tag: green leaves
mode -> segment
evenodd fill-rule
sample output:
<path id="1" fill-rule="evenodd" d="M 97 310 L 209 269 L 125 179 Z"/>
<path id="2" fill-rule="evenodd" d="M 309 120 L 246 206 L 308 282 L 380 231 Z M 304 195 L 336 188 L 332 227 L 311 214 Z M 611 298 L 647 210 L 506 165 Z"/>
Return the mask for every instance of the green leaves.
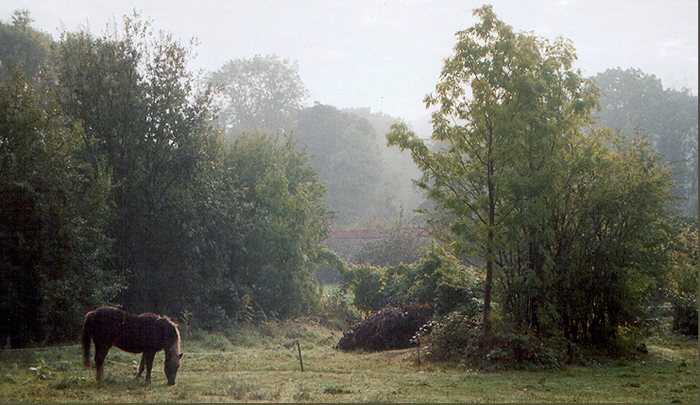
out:
<path id="1" fill-rule="evenodd" d="M 249 292 L 253 302 L 264 312 L 287 316 L 298 314 L 313 305 L 319 297 L 312 269 L 316 259 L 323 255 L 318 244 L 328 231 L 330 216 L 325 203 L 325 187 L 320 181 L 307 156 L 302 152 L 297 151 L 293 140 L 278 136 L 258 134 L 241 134 L 232 144 L 226 146 L 228 151 L 225 163 L 244 191 L 244 196 L 241 205 L 246 208 L 240 244 L 234 247 L 237 258 L 230 264 L 227 277 Z"/>
<path id="2" fill-rule="evenodd" d="M 78 128 L 67 126 L 55 104 L 51 93 L 37 91 L 33 84 L 25 82 L 21 76 L 15 76 L 10 84 L 0 83 L 0 196 L 0 241 L 0 281 L 0 311 L 13 328 L 0 331 L 2 339 L 10 337 L 13 345 L 21 345 L 32 339 L 54 341 L 71 332 L 70 327 L 82 319 L 82 306 L 112 300 L 123 284 L 119 277 L 107 271 L 111 240 L 105 235 L 109 212 L 109 178 L 102 172 L 95 170 L 83 161 L 83 133 Z"/>
<path id="3" fill-rule="evenodd" d="M 388 143 L 409 151 L 423 174 L 421 183 L 438 207 L 432 214 L 451 232 L 453 246 L 462 254 L 482 257 L 486 262 L 484 325 L 488 322 L 490 276 L 495 276 L 496 296 L 510 319 L 520 327 L 543 333 L 562 331 L 571 339 L 598 342 L 613 338 L 619 325 L 636 323 L 668 257 L 660 248 L 668 237 L 666 205 L 669 201 L 669 171 L 640 139 L 629 141 L 607 130 L 588 131 L 600 91 L 573 66 L 577 55 L 571 42 L 561 38 L 551 41 L 516 31 L 498 19 L 489 5 L 473 11 L 478 23 L 458 33 L 453 55 L 445 59 L 442 73 L 433 93 L 425 97 L 426 107 L 434 107 L 432 146 L 417 138 L 404 124 L 395 125 L 387 135 Z"/>
<path id="4" fill-rule="evenodd" d="M 268 133 L 287 133 L 294 127 L 297 116 L 308 93 L 299 76 L 297 63 L 273 56 L 263 56 L 257 55 L 251 59 L 238 59 L 228 61 L 217 71 L 210 75 L 210 81 L 218 90 L 217 104 L 221 110 L 220 121 L 227 134 L 233 136 L 245 132 L 258 131 Z"/>

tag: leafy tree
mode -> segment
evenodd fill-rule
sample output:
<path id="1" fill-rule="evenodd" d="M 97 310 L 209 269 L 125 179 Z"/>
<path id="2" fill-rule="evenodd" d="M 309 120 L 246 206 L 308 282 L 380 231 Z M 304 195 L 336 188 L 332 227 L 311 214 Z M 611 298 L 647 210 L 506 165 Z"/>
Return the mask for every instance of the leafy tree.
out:
<path id="1" fill-rule="evenodd" d="M 440 144 L 431 149 L 403 124 L 395 125 L 387 136 L 391 143 L 409 150 L 424 174 L 421 184 L 437 204 L 437 214 L 450 225 L 454 244 L 465 254 L 482 258 L 485 262 L 482 355 L 489 352 L 491 335 L 490 309 L 494 287 L 505 314 L 516 326 L 544 335 L 563 332 L 569 339 L 599 344 L 613 339 L 620 325 L 636 326 L 669 258 L 661 247 L 668 241 L 666 204 L 668 200 L 668 170 L 639 137 L 627 141 L 608 130 L 581 130 L 590 124 L 599 91 L 573 67 L 575 52 L 571 43 L 561 39 L 550 42 L 525 33 L 517 33 L 497 18 L 488 5 L 474 11 L 480 22 L 459 34 L 454 56 L 447 58 L 435 94 L 425 98 L 427 106 L 434 106 L 432 139 Z"/>
<path id="2" fill-rule="evenodd" d="M 318 244 L 327 231 L 329 217 L 325 203 L 325 190 L 309 160 L 291 141 L 265 135 L 240 135 L 233 144 L 226 144 L 212 113 L 212 93 L 208 88 L 200 89 L 196 78 L 186 68 L 191 52 L 168 35 L 152 36 L 150 25 L 136 16 L 125 18 L 124 29 L 96 37 L 85 32 L 63 33 L 38 87 L 19 79 L 0 87 L 0 174 L 0 211 L 5 219 L 0 227 L 0 316 L 7 320 L 0 332 L 17 344 L 40 339 L 59 340 L 72 337 L 86 308 L 103 302 L 118 302 L 132 311 L 155 311 L 184 316 L 201 327 L 226 327 L 232 319 L 247 319 L 257 314 L 284 316 L 298 315 L 315 305 L 320 292 L 311 271 L 315 263 L 329 257 Z"/>
<path id="3" fill-rule="evenodd" d="M 293 128 L 297 115 L 302 108 L 308 93 L 298 74 L 298 64 L 273 56 L 264 56 L 257 55 L 251 59 L 238 59 L 228 61 L 217 71 L 210 75 L 210 82 L 221 90 L 217 102 L 220 109 L 220 121 L 228 136 L 234 136 L 242 132 L 257 131 L 268 133 L 284 133 Z"/>
<path id="4" fill-rule="evenodd" d="M 486 260 L 486 275 L 484 287 L 483 349 L 488 350 L 492 333 L 490 316 L 494 275 L 497 255 L 507 241 L 506 224 L 513 212 L 514 196 L 520 194 L 527 206 L 522 219 L 537 220 L 530 215 L 537 212 L 537 195 L 549 192 L 546 183 L 530 190 L 517 190 L 521 178 L 547 181 L 546 155 L 552 147 L 558 147 L 557 138 L 580 122 L 594 103 L 593 93 L 588 91 L 584 81 L 571 66 L 575 56 L 572 46 L 564 40 L 549 42 L 524 33 L 514 33 L 512 28 L 498 19 L 489 5 L 473 11 L 480 20 L 476 25 L 458 33 L 453 56 L 446 59 L 435 94 L 426 97 L 426 107 L 437 106 L 432 118 L 434 141 L 445 143 L 445 148 L 434 152 L 403 125 L 396 125 L 387 136 L 390 143 L 409 150 L 424 175 L 421 185 L 428 191 L 428 195 L 453 216 L 452 228 L 465 248 Z M 522 227 L 529 228 L 526 242 L 535 244 L 531 256 L 533 271 L 540 272 L 539 249 L 536 245 L 537 229 L 523 222 Z"/>
<path id="5" fill-rule="evenodd" d="M 375 134 L 370 124 L 364 119 L 352 114 L 342 112 L 334 107 L 320 104 L 304 110 L 300 113 L 297 128 L 294 134 L 300 145 L 311 157 L 314 165 L 318 170 L 321 180 L 328 183 L 327 203 L 337 213 L 335 223 L 342 225 L 355 225 L 370 221 L 382 210 L 383 202 L 379 199 L 382 183 L 381 178 L 378 174 L 382 169 L 379 146 L 374 142 Z"/>
<path id="6" fill-rule="evenodd" d="M 32 18 L 27 10 L 17 10 L 13 12 L 11 24 L 0 22 L 0 80 L 10 82 L 15 73 L 20 73 L 29 81 L 33 81 L 47 61 L 52 43 L 51 37 L 47 34 L 36 30 L 31 27 Z"/>
<path id="7" fill-rule="evenodd" d="M 342 111 L 351 113 L 367 120 L 373 128 L 376 135 L 375 141 L 380 152 L 380 157 L 382 164 L 382 169 L 380 173 L 376 173 L 375 176 L 380 176 L 382 183 L 376 205 L 379 211 L 376 216 L 385 223 L 390 223 L 396 217 L 419 207 L 425 200 L 425 194 L 414 184 L 414 180 L 419 178 L 421 173 L 409 155 L 401 152 L 398 148 L 387 147 L 385 135 L 393 125 L 401 120 L 380 112 L 373 112 L 368 108 L 350 108 Z M 410 220 L 417 220 L 417 218 L 406 217 Z"/>
<path id="8" fill-rule="evenodd" d="M 663 161 L 672 163 L 674 167 L 673 179 L 675 183 L 674 194 L 679 200 L 676 204 L 684 215 L 693 216 L 697 215 L 697 173 L 698 105 L 697 96 L 693 96 L 688 90 L 664 89 L 659 78 L 636 69 L 625 69 L 615 68 L 596 75 L 594 79 L 596 83 L 603 91 L 599 121 L 600 125 L 618 130 L 630 136 L 640 133 L 648 137 L 654 147 L 660 154 Z"/>
<path id="9" fill-rule="evenodd" d="M 109 217 L 109 178 L 104 171 L 96 170 L 83 160 L 82 139 L 87 136 L 80 127 L 66 126 L 54 99 L 50 93 L 38 91 L 19 74 L 9 84 L 0 83 L 0 230 L 0 315 L 1 321 L 0 340 L 8 339 L 13 347 L 31 342 L 53 342 L 73 336 L 73 327 L 81 321 L 84 308 L 113 299 L 123 285 L 120 279 L 110 272 L 109 261 L 111 242 L 105 233 Z"/>
<path id="10" fill-rule="evenodd" d="M 244 304 L 253 306 L 253 310 L 266 316 L 287 316 L 296 315 L 309 311 L 319 298 L 319 291 L 313 270 L 324 255 L 319 243 L 327 234 L 330 217 L 325 201 L 325 187 L 321 182 L 307 155 L 298 151 L 292 139 L 260 134 L 253 135 L 241 134 L 228 149 L 225 159 L 228 170 L 235 178 L 243 191 L 242 199 L 246 226 L 239 245 L 234 248 L 227 276 L 237 290 L 235 295 L 250 298 Z"/>
<path id="11" fill-rule="evenodd" d="M 670 200 L 669 167 L 659 163 L 658 157 L 642 138 L 628 139 L 609 130 L 595 130 L 583 139 L 581 144 L 569 154 L 568 167 L 546 205 L 551 238 L 544 243 L 545 256 L 551 269 L 543 301 L 548 304 L 537 314 L 548 332 L 561 331 L 571 340 L 600 344 L 614 340 L 620 326 L 635 327 L 641 326 L 654 291 L 661 285 L 670 259 L 664 246 L 668 245 L 670 234 L 667 206 Z M 524 304 L 530 296 L 526 293 L 531 288 L 526 271 L 511 278 L 526 288 L 510 288 L 511 292 Z M 524 305 L 505 300 L 516 309 Z"/>
<path id="12" fill-rule="evenodd" d="M 206 268 L 194 269 L 182 264 L 195 262 L 203 242 L 193 230 L 197 224 L 192 192 L 207 161 L 205 147 L 213 136 L 209 92 L 197 90 L 195 78 L 185 68 L 191 52 L 166 34 L 154 39 L 148 24 L 134 16 L 125 18 L 122 38 L 115 33 L 96 38 L 85 32 L 63 33 L 54 64 L 54 72 L 60 104 L 70 118 L 85 127 L 87 158 L 95 167 L 104 167 L 112 176 L 112 199 L 115 207 L 108 233 L 115 241 L 114 249 L 115 267 L 126 276 L 129 286 L 120 300 L 133 310 L 179 311 L 187 300 L 187 293 L 201 286 L 193 274 Z"/>

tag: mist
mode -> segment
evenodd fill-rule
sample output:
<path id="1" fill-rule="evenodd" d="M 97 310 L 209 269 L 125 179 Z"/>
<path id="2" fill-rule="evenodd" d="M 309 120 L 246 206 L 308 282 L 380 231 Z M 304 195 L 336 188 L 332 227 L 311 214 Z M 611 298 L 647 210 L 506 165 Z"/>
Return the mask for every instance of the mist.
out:
<path id="1" fill-rule="evenodd" d="M 697 1 L 614 2 L 566 0 L 485 4 L 474 1 L 201 1 L 5 1 L 0 4 L 0 333 L 1 395 L 9 401 L 81 400 L 139 402 L 143 400 L 329 402 L 525 402 L 533 400 L 576 402 L 691 402 L 697 395 L 698 176 Z M 162 350 L 166 383 L 158 370 L 151 375 L 154 356 Z"/>
<path id="2" fill-rule="evenodd" d="M 473 22 L 471 11 L 482 3 L 474 1 L 354 1 L 330 3 L 316 0 L 290 3 L 285 1 L 245 2 L 228 2 L 208 0 L 196 3 L 179 1 L 59 1 L 5 0 L 0 6 L 0 18 L 7 20 L 14 9 L 23 8 L 30 10 L 36 28 L 50 33 L 56 40 L 61 29 L 74 31 L 86 25 L 92 33 L 102 32 L 108 23 L 136 10 L 145 17 L 153 20 L 153 27 L 170 33 L 183 42 L 197 38 L 196 56 L 191 62 L 191 68 L 211 72 L 219 68 L 228 60 L 271 54 L 298 62 L 301 79 L 309 89 L 308 103 L 318 102 L 344 108 L 369 108 L 422 126 L 428 119 L 421 99 L 432 90 L 439 77 L 442 59 L 449 54 L 454 43 L 454 34 Z M 697 2 L 690 0 L 627 2 L 552 0 L 535 2 L 501 1 L 494 4 L 495 11 L 517 30 L 531 31 L 540 36 L 552 39 L 558 36 L 570 39 L 577 47 L 579 68 L 587 75 L 592 76 L 609 68 L 637 68 L 660 77 L 665 87 L 676 89 L 687 88 L 697 95 L 698 47 Z"/>

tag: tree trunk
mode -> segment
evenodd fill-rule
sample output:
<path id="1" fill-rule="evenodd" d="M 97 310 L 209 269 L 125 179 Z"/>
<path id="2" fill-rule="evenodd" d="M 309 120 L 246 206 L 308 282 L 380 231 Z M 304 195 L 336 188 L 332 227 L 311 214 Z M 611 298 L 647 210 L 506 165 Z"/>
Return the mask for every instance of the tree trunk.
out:
<path id="1" fill-rule="evenodd" d="M 483 329 L 481 345 L 482 353 L 485 355 L 489 353 L 491 349 L 493 341 L 493 332 L 490 314 L 491 310 L 494 262 L 494 242 L 495 238 L 494 234 L 495 218 L 495 193 L 493 181 L 493 174 L 494 170 L 492 161 L 488 161 L 487 183 L 489 206 L 488 225 L 486 251 L 486 279 L 484 289 Z"/>

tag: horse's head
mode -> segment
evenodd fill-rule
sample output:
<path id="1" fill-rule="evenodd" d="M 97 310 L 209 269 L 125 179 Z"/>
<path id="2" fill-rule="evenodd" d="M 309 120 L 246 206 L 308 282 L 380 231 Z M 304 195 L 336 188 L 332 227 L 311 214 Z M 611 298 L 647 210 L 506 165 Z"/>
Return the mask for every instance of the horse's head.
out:
<path id="1" fill-rule="evenodd" d="M 169 337 L 165 349 L 165 358 L 164 369 L 168 383 L 168 385 L 174 385 L 177 373 L 180 366 L 183 354 L 180 350 L 180 334 L 176 324 L 167 318 L 161 319 L 165 331 L 164 335 Z"/>
<path id="2" fill-rule="evenodd" d="M 167 354 L 171 351 L 166 351 L 165 367 L 165 372 L 168 383 L 168 385 L 174 385 L 177 372 L 181 364 L 181 360 L 183 356 L 183 353 L 179 353 L 175 349 L 172 354 Z"/>

